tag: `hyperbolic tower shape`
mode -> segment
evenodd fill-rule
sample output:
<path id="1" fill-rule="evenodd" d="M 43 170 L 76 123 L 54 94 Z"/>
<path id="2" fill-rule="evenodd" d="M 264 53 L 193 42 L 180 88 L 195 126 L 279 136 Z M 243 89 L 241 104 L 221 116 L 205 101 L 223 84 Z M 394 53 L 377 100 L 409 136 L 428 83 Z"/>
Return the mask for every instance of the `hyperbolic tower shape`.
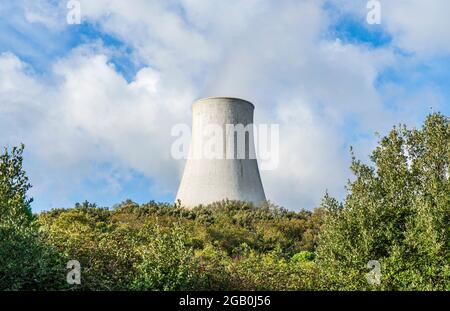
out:
<path id="1" fill-rule="evenodd" d="M 192 121 L 192 133 L 189 154 L 176 198 L 181 201 L 181 205 L 190 208 L 202 204 L 207 204 L 226 199 L 252 202 L 256 206 L 260 206 L 266 199 L 261 180 L 257 160 L 254 154 L 255 147 L 253 133 L 253 121 L 254 105 L 246 100 L 227 97 L 209 97 L 195 101 L 192 107 L 193 116 Z M 214 128 L 221 128 L 223 133 L 223 146 L 217 146 L 219 150 L 215 152 L 216 158 L 206 158 L 203 154 L 199 157 L 197 152 L 206 146 Z M 245 127 L 252 130 L 245 134 L 244 139 L 239 140 L 237 132 L 228 130 L 230 125 Z M 238 149 L 242 147 L 245 140 L 245 157 L 238 156 Z"/>

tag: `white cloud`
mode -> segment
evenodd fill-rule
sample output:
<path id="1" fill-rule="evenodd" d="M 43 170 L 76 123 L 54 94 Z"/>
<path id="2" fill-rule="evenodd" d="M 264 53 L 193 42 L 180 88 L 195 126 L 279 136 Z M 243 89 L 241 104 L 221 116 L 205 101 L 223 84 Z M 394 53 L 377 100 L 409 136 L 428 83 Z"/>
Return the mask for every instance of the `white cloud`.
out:
<path id="1" fill-rule="evenodd" d="M 319 201 L 326 188 L 342 196 L 347 175 L 346 163 L 347 150 L 342 146 L 344 135 L 341 130 L 350 116 L 360 118 L 360 127 L 364 130 L 374 131 L 378 123 L 387 121 L 384 111 L 373 84 L 379 69 L 392 61 L 388 51 L 376 52 L 335 42 L 323 42 L 320 37 L 321 31 L 328 25 L 320 1 L 288 1 L 281 3 L 272 3 L 265 1 L 233 2 L 209 2 L 183 1 L 184 18 L 167 9 L 165 5 L 138 1 L 130 5 L 112 1 L 82 4 L 87 16 L 101 21 L 103 29 L 116 34 L 136 48 L 147 62 L 167 73 L 173 79 L 167 84 L 180 85 L 191 84 L 202 96 L 217 95 L 237 96 L 249 99 L 256 104 L 257 122 L 279 122 L 281 126 L 280 168 L 273 172 L 262 172 L 268 198 L 290 207 L 311 207 Z M 200 73 L 205 73 L 195 85 L 191 79 Z M 310 115 L 309 122 L 304 122 L 304 112 Z"/>
<path id="2" fill-rule="evenodd" d="M 393 39 L 393 45 L 405 51 L 414 53 L 419 57 L 429 57 L 437 55 L 448 55 L 450 52 L 450 20 L 447 15 L 450 10 L 450 2 L 447 0 L 397 0 L 393 1 L 387 0 L 380 0 L 381 6 L 381 25 L 366 25 L 369 29 L 372 27 L 380 27 L 390 34 Z M 330 0 L 341 12 L 352 14 L 362 21 L 365 21 L 365 17 L 368 11 L 366 7 L 367 0 L 350 1 L 344 0 Z"/>
<path id="3" fill-rule="evenodd" d="M 289 208 L 311 208 L 317 205 L 326 188 L 334 195 L 342 196 L 348 174 L 348 143 L 356 145 L 360 154 L 366 155 L 375 140 L 365 135 L 388 128 L 399 116 L 386 108 L 375 83 L 379 73 L 399 60 L 389 47 L 376 49 L 323 39 L 322 33 L 329 25 L 322 1 L 311 0 L 274 2 L 258 0 L 246 1 L 125 1 L 100 0 L 81 2 L 82 18 L 94 23 L 104 31 L 116 36 L 134 48 L 139 63 L 144 64 L 131 82 L 126 81 L 110 61 L 111 55 L 118 53 L 97 43 L 81 46 L 53 64 L 51 78 L 44 81 L 11 53 L 0 56 L 0 115 L 1 143 L 23 140 L 33 154 L 35 185 L 43 191 L 53 191 L 56 184 L 80 183 L 88 176 L 95 176 L 95 163 L 115 163 L 109 176 L 98 176 L 108 181 L 112 189 L 120 189 L 120 180 L 131 168 L 157 181 L 157 191 L 175 193 L 182 163 L 170 158 L 171 128 L 177 122 L 190 123 L 190 103 L 199 96 L 223 95 L 244 97 L 256 104 L 256 122 L 279 123 L 281 132 L 280 166 L 277 170 L 261 173 L 268 198 Z M 394 34 L 399 46 L 420 51 L 428 40 L 396 14 L 397 6 L 386 17 L 387 28 Z M 43 18 L 32 10 L 28 16 L 32 21 L 52 25 Z M 366 134 L 349 138 L 349 126 L 353 132 Z M 361 8 L 342 6 L 343 10 L 356 10 Z M 406 108 L 401 117 L 408 119 Z M 438 36 L 445 37 L 446 31 L 441 31 Z"/>
<path id="4" fill-rule="evenodd" d="M 55 32 L 63 30 L 66 25 L 67 4 L 68 0 L 66 1 L 57 1 L 57 2 L 45 0 L 35 0 L 31 1 L 25 0 L 18 0 L 13 4 L 4 7 L 11 9 L 12 8 L 22 8 L 25 21 L 31 25 L 35 25 L 38 24 L 43 25 L 50 31 Z"/>
<path id="5" fill-rule="evenodd" d="M 44 86 L 38 83 L 32 75 L 31 69 L 22 62 L 14 55 L 10 53 L 1 53 L 0 57 L 0 129 L 2 134 L 2 138 L 6 143 L 10 143 L 14 136 L 13 134 L 22 134 L 26 133 L 34 128 L 34 116 L 39 117 L 42 110 L 42 103 L 38 100 L 45 97 Z"/>
<path id="6" fill-rule="evenodd" d="M 176 179 L 179 167 L 170 157 L 170 129 L 173 123 L 184 121 L 169 108 L 173 102 L 181 102 L 188 108 L 192 98 L 188 90 L 172 93 L 160 84 L 164 77 L 159 72 L 147 67 L 140 70 L 133 81 L 129 83 L 108 62 L 106 55 L 90 53 L 84 49 L 79 49 L 55 65 L 54 72 L 59 79 L 43 84 L 38 77 L 27 73 L 25 64 L 12 54 L 3 54 L 0 59 L 0 68 L 1 72 L 0 85 L 2 143 L 16 144 L 23 140 L 37 165 L 31 169 L 36 191 L 56 191 L 58 184 L 67 189 L 68 179 L 73 187 L 96 174 L 91 171 L 96 163 L 113 162 L 117 168 L 132 169 L 158 180 L 156 190 L 163 192 L 176 187 Z M 112 187 L 115 181 L 110 178 Z"/>
<path id="7" fill-rule="evenodd" d="M 341 195 L 343 190 L 343 184 L 348 174 L 347 170 L 348 162 L 342 148 L 344 137 L 340 135 L 335 124 L 330 123 L 328 118 L 315 110 L 313 105 L 298 98 L 286 102 L 278 108 L 278 119 L 280 123 L 280 166 L 276 171 L 263 171 L 263 178 L 266 188 L 266 194 L 273 202 L 296 209 L 307 207 L 317 206 L 318 202 L 327 189 L 332 193 Z"/>
<path id="8" fill-rule="evenodd" d="M 417 0 L 403 0 L 401 1 L 387 1 L 383 3 L 385 20 L 387 30 L 393 35 L 394 40 L 394 44 L 406 50 L 418 53 L 419 55 L 450 54 L 450 20 L 447 13 L 450 12 L 450 2 L 446 0 L 431 0 L 427 1 Z"/>

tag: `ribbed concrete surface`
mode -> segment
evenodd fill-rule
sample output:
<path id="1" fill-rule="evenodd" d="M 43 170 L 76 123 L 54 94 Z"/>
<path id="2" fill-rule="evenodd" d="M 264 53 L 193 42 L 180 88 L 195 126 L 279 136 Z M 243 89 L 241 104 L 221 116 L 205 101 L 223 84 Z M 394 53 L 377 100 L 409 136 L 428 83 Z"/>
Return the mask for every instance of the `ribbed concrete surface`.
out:
<path id="1" fill-rule="evenodd" d="M 180 200 L 182 205 L 189 208 L 201 204 L 207 204 L 225 199 L 248 201 L 258 206 L 266 200 L 256 159 L 249 158 L 249 152 L 254 149 L 254 142 L 253 135 L 248 135 L 245 141 L 245 159 L 237 159 L 235 154 L 234 159 L 226 159 L 226 153 L 229 146 L 226 145 L 226 138 L 230 138 L 229 142 L 234 143 L 236 151 L 237 135 L 226 131 L 226 124 L 241 124 L 245 126 L 253 123 L 253 116 L 254 106 L 249 102 L 241 99 L 224 97 L 211 97 L 196 101 L 193 105 L 192 139 L 190 147 L 190 152 L 176 198 Z M 223 156 L 219 159 L 211 159 L 199 158 L 198 151 L 202 150 L 208 138 L 204 131 L 205 127 L 212 124 L 217 124 L 223 129 L 224 137 Z"/>

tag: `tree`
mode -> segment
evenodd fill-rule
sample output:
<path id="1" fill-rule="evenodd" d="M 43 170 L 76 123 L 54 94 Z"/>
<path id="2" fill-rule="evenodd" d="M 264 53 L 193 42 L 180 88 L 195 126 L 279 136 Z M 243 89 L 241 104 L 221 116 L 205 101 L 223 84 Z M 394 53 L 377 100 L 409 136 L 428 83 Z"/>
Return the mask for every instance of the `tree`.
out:
<path id="1" fill-rule="evenodd" d="M 7 290 L 35 289 L 54 288 L 60 286 L 64 277 L 64 267 L 61 263 L 60 258 L 53 250 L 45 245 L 32 215 L 30 204 L 33 200 L 27 196 L 27 192 L 31 187 L 22 166 L 24 145 L 19 148 L 15 147 L 9 152 L 6 148 L 0 156 L 0 273 L 0 289 Z"/>
<path id="2" fill-rule="evenodd" d="M 19 147 L 13 147 L 10 153 L 6 147 L 4 151 L 0 156 L 0 222 L 3 225 L 25 225 L 30 223 L 33 218 L 30 205 L 33 199 L 27 197 L 27 192 L 31 187 L 25 172 L 23 169 L 23 156 L 24 144 Z"/>
<path id="3" fill-rule="evenodd" d="M 353 156 L 351 169 L 356 179 L 348 184 L 348 194 L 343 204 L 326 195 L 322 205 L 325 211 L 324 224 L 319 239 L 317 254 L 317 262 L 326 287 L 338 289 L 434 290 L 450 289 L 450 237 L 449 233 L 450 199 L 449 168 L 450 138 L 449 118 L 437 113 L 428 116 L 421 129 L 408 130 L 405 126 L 394 127 L 387 136 L 382 138 L 370 157 L 375 166 L 366 165 Z M 366 279 L 366 275 L 369 271 L 367 264 L 371 260 L 377 260 L 381 266 L 381 284 L 369 284 Z"/>

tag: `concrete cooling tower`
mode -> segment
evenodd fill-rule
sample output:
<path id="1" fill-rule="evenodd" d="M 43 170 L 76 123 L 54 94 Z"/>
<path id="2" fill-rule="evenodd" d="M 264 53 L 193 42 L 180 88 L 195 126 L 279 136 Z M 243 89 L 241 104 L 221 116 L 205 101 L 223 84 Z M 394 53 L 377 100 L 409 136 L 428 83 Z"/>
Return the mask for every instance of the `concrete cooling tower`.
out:
<path id="1" fill-rule="evenodd" d="M 253 133 L 253 119 L 254 105 L 248 101 L 236 98 L 220 97 L 210 97 L 196 101 L 193 105 L 192 134 L 188 157 L 176 199 L 181 201 L 181 205 L 189 208 L 202 204 L 207 204 L 226 199 L 252 202 L 256 206 L 260 206 L 266 199 L 261 180 L 258 165 L 255 154 L 255 149 Z"/>

